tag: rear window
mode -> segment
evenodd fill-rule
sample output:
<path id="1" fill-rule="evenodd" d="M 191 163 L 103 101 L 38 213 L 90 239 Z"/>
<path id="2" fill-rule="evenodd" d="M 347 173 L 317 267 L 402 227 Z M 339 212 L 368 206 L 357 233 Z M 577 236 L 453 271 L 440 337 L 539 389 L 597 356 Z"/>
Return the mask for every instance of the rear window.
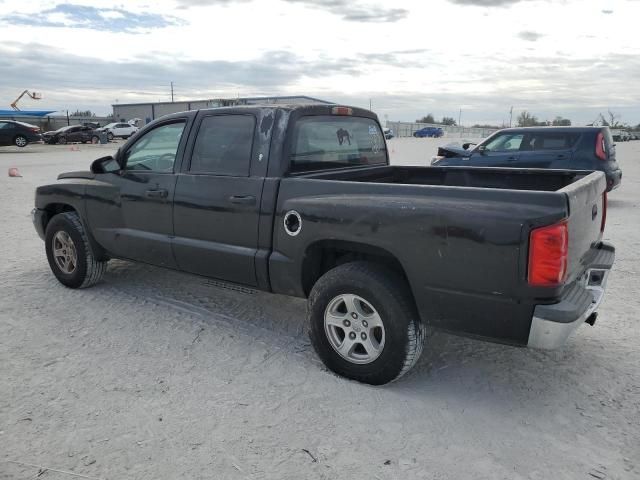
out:
<path id="1" fill-rule="evenodd" d="M 290 154 L 291 171 L 296 172 L 345 167 L 387 164 L 386 142 L 377 122 L 369 118 L 345 116 L 311 116 L 302 118 L 296 122 L 293 132 Z"/>
<path id="2" fill-rule="evenodd" d="M 541 132 L 528 137 L 521 147 L 520 150 L 531 150 L 535 151 L 544 150 L 548 150 L 569 149 L 573 147 L 579 138 L 579 133 L 565 133 L 545 132 Z"/>

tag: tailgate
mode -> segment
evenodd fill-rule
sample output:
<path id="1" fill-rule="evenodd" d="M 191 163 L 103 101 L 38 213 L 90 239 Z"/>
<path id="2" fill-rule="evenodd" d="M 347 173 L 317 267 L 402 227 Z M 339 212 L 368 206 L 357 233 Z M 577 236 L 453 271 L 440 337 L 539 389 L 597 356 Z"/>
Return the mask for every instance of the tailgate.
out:
<path id="1" fill-rule="evenodd" d="M 569 237 L 567 285 L 582 275 L 588 265 L 593 263 L 598 253 L 597 247 L 601 240 L 602 234 L 602 221 L 606 208 L 604 193 L 606 189 L 606 178 L 602 172 L 594 172 L 558 191 L 567 195 L 569 215 L 568 219 Z"/>

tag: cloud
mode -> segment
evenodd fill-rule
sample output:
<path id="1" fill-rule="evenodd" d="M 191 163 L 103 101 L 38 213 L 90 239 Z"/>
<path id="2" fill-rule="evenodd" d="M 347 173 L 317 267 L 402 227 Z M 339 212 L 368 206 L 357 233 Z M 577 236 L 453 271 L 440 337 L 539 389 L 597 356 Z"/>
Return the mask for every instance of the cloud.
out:
<path id="1" fill-rule="evenodd" d="M 319 57 L 309 62 L 290 52 L 277 50 L 267 52 L 250 61 L 204 60 L 181 60 L 156 52 L 148 52 L 144 57 L 125 62 L 118 62 L 105 59 L 79 56 L 61 52 L 57 49 L 39 44 L 21 44 L 14 42 L 4 42 L 0 47 L 0 55 L 4 63 L 2 79 L 3 85 L 16 87 L 24 83 L 24 78 L 29 78 L 33 85 L 46 85 L 47 89 L 84 87 L 88 85 L 99 89 L 150 90 L 173 81 L 183 89 L 209 88 L 212 84 L 219 88 L 249 87 L 255 89 L 285 88 L 303 77 L 321 78 L 329 72 L 335 74 L 360 75 L 361 71 L 346 59 Z"/>
<path id="2" fill-rule="evenodd" d="M 482 7 L 497 7 L 510 6 L 514 4 L 531 0 L 449 0 L 450 2 L 461 5 L 466 5 Z"/>
<path id="3" fill-rule="evenodd" d="M 387 8 L 360 2 L 356 0 L 281 0 L 287 3 L 304 5 L 313 8 L 324 10 L 341 17 L 346 21 L 366 23 L 393 23 L 401 20 L 405 18 L 409 15 L 409 11 L 403 8 Z M 191 7 L 220 5 L 225 6 L 235 3 L 246 3 L 253 0 L 177 0 L 180 8 L 187 8 Z"/>
<path id="4" fill-rule="evenodd" d="M 136 33 L 142 31 L 172 26 L 181 25 L 182 21 L 174 17 L 152 13 L 135 13 L 119 8 L 100 8 L 71 4 L 59 4 L 52 8 L 41 11 L 38 15 L 24 14 L 14 12 L 0 17 L 0 23 L 41 27 L 74 28 L 83 28 L 101 31 Z"/>
<path id="5" fill-rule="evenodd" d="M 532 31 L 522 31 L 517 34 L 518 39 L 519 38 L 525 41 L 535 42 L 536 41 L 544 36 L 544 34 Z"/>

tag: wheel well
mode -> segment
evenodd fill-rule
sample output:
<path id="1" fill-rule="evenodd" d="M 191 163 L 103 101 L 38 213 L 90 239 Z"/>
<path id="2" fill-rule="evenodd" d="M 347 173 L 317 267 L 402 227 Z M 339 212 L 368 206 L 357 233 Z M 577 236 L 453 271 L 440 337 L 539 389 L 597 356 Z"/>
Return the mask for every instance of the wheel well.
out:
<path id="1" fill-rule="evenodd" d="M 398 259 L 392 254 L 386 250 L 378 247 L 346 241 L 327 240 L 310 245 L 305 254 L 302 269 L 302 283 L 305 295 L 308 295 L 316 282 L 321 276 L 333 268 L 342 264 L 354 261 L 368 261 L 386 266 L 400 274 L 408 282 L 405 271 Z"/>
<path id="2" fill-rule="evenodd" d="M 43 209 L 47 214 L 43 220 L 43 231 L 46 231 L 47 224 L 54 216 L 60 213 L 69 212 L 76 212 L 75 208 L 67 204 L 59 203 L 53 203 L 49 204 Z"/>

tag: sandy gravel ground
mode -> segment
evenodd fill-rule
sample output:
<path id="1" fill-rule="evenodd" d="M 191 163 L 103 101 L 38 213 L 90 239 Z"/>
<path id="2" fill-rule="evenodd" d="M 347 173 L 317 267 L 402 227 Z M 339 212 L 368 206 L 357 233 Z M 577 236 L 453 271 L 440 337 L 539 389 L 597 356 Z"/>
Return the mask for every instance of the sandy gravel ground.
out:
<path id="1" fill-rule="evenodd" d="M 108 146 L 82 146 L 78 152 L 65 147 L 31 146 L 24 149 L 0 148 L 0 202 L 3 214 L 0 255 L 0 479 L 72 479 L 71 472 L 90 478 L 125 479 L 535 479 L 640 479 L 640 295 L 640 141 L 619 145 L 619 160 L 624 170 L 623 187 L 611 194 L 607 237 L 619 250 L 608 293 L 595 327 L 583 326 L 562 351 L 544 352 L 513 348 L 437 333 L 432 336 L 418 365 L 407 377 L 390 386 L 375 388 L 341 379 L 326 371 L 316 358 L 304 334 L 304 301 L 250 291 L 233 290 L 205 279 L 123 262 L 112 262 L 103 283 L 84 291 L 68 290 L 56 282 L 47 265 L 43 244 L 34 232 L 29 215 L 36 186 L 54 179 L 58 172 L 86 168 L 90 160 L 114 149 Z M 395 163 L 427 163 L 441 139 L 394 139 L 390 143 Z M 7 178 L 9 166 L 18 166 L 24 178 Z"/>

